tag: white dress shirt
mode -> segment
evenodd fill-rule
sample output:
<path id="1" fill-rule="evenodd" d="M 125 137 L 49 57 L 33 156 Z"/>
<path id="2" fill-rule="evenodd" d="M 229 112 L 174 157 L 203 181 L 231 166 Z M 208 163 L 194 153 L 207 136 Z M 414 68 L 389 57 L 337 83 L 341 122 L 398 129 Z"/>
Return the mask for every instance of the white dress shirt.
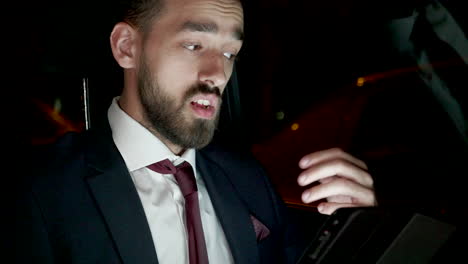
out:
<path id="1" fill-rule="evenodd" d="M 117 103 L 118 97 L 115 97 L 108 111 L 108 117 L 114 141 L 125 162 L 137 190 L 145 212 L 157 254 L 159 264 L 188 264 L 188 242 L 185 224 L 185 215 L 184 198 L 173 175 L 169 174 L 160 174 L 145 167 L 161 160 L 168 159 L 177 165 L 185 161 L 189 162 L 194 170 L 198 189 L 200 212 L 207 249 L 209 263 L 233 263 L 232 256 L 221 225 L 218 220 L 204 183 L 196 169 L 195 149 L 187 149 L 181 157 L 174 154 L 155 136 L 121 109 Z"/>

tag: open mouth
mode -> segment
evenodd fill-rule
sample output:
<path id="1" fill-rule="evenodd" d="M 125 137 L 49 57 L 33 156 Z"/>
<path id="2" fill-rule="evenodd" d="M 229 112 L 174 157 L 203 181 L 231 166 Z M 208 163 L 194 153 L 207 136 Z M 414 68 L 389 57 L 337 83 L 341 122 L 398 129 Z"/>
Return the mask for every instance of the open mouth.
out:
<path id="1" fill-rule="evenodd" d="M 217 98 L 210 96 L 198 96 L 195 98 L 190 102 L 191 108 L 196 116 L 199 118 L 207 119 L 211 119 L 214 117 L 216 110 L 216 106 Z M 199 98 L 202 97 L 204 98 Z"/>
<path id="2" fill-rule="evenodd" d="M 191 104 L 192 105 L 196 107 L 207 109 L 214 108 L 211 104 L 212 103 L 208 100 L 204 99 L 198 99 L 200 100 L 192 101 Z"/>

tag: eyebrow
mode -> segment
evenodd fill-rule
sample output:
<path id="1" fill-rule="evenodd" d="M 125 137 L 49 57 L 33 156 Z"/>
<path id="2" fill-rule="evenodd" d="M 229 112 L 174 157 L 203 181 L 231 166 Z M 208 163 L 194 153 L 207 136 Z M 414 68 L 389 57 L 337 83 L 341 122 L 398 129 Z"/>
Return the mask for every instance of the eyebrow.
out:
<path id="1" fill-rule="evenodd" d="M 201 32 L 212 33 L 216 33 L 220 30 L 217 24 L 212 22 L 204 23 L 189 21 L 187 21 L 181 26 L 179 31 Z M 232 34 L 232 37 L 237 40 L 242 41 L 244 38 L 244 34 L 241 28 L 237 27 Z"/>

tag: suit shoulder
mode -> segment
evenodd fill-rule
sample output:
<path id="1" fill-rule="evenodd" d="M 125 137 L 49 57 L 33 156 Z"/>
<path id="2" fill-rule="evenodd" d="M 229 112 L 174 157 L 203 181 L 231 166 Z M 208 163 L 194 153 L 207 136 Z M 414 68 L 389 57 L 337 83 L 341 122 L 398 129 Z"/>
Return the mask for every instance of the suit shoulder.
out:
<path id="1" fill-rule="evenodd" d="M 257 160 L 250 151 L 227 147 L 222 145 L 215 145 L 211 144 L 198 152 L 197 157 L 197 162 L 206 163 L 210 163 L 218 168 L 225 173 L 225 174 L 237 189 L 242 193 L 251 193 L 253 194 L 261 189 L 269 192 L 272 187 L 270 180 L 262 165 Z"/>
<path id="2" fill-rule="evenodd" d="M 239 166 L 243 167 L 254 168 L 261 168 L 260 164 L 250 151 L 245 149 L 234 148 L 230 146 L 217 143 L 212 143 L 207 146 L 199 151 L 198 152 L 200 155 L 223 167 Z"/>
<path id="3" fill-rule="evenodd" d="M 62 177 L 68 172 L 80 167 L 83 162 L 85 143 L 85 136 L 81 133 L 70 132 L 62 136 L 54 143 L 47 145 L 33 147 L 30 152 L 29 163 L 31 166 L 25 170 L 25 174 L 23 180 L 29 181 L 32 184 L 38 181 L 42 181 L 53 180 L 53 178 Z"/>
<path id="4" fill-rule="evenodd" d="M 52 144 L 40 146 L 33 147 L 31 153 L 31 158 L 34 163 L 39 163 L 38 166 L 41 167 L 48 164 L 61 163 L 65 162 L 68 160 L 73 160 L 79 153 L 83 151 L 84 139 L 83 134 L 74 132 L 69 132 L 64 135 Z"/>

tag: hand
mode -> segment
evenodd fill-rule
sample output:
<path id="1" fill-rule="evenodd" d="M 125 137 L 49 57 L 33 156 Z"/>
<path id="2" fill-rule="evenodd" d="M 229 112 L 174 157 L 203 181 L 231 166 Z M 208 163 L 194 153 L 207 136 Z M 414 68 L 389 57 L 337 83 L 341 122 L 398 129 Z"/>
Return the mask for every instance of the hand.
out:
<path id="1" fill-rule="evenodd" d="M 315 152 L 307 155 L 302 158 L 299 163 L 299 167 L 305 170 L 299 176 L 297 180 L 299 185 L 304 186 L 314 183 L 319 183 L 302 192 L 302 202 L 309 203 L 323 199 L 327 200 L 318 204 L 318 211 L 323 214 L 331 214 L 339 208 L 348 207 L 355 207 L 376 206 L 377 204 L 371 175 L 367 171 L 367 166 L 364 162 L 337 148 Z"/>

